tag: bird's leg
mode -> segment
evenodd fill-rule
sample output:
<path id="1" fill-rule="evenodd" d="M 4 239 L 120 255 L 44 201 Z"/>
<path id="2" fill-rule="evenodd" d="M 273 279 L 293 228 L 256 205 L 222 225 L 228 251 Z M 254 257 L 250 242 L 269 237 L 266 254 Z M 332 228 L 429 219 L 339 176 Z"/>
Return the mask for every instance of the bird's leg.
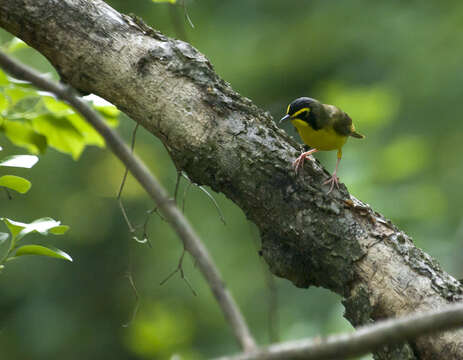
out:
<path id="1" fill-rule="evenodd" d="M 304 161 L 306 157 L 318 151 L 317 149 L 311 149 L 310 151 L 304 152 L 293 162 L 293 166 L 296 174 L 298 173 L 299 168 L 302 168 L 303 166 Z"/>
<path id="2" fill-rule="evenodd" d="M 326 193 L 328 194 L 333 190 L 335 185 L 339 190 L 339 179 L 337 176 L 337 172 L 338 166 L 340 162 L 342 156 L 342 152 L 341 149 L 339 149 L 337 155 L 337 160 L 335 170 L 331 177 L 323 183 L 323 185 L 330 184 L 330 188 L 328 192 Z"/>

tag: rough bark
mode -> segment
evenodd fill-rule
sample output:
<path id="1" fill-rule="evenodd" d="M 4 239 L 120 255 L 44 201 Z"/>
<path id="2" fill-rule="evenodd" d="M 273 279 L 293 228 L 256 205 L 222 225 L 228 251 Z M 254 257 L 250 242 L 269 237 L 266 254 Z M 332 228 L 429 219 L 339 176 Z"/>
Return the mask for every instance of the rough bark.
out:
<path id="1" fill-rule="evenodd" d="M 340 294 L 345 298 L 346 316 L 354 325 L 366 324 L 377 319 L 398 316 L 414 311 L 436 309 L 448 303 L 462 300 L 462 289 L 459 282 L 444 272 L 432 258 L 414 246 L 410 238 L 382 216 L 360 201 L 349 195 L 345 187 L 328 195 L 321 184 L 327 177 L 326 171 L 314 160 L 307 161 L 303 172 L 297 177 L 291 169 L 291 164 L 301 148 L 275 125 L 269 115 L 232 90 L 230 86 L 218 77 L 207 59 L 187 43 L 166 37 L 135 19 L 120 14 L 100 0 L 0 0 L 0 26 L 22 39 L 47 57 L 65 81 L 83 92 L 96 94 L 110 101 L 163 141 L 177 167 L 184 170 L 194 182 L 211 186 L 215 191 L 222 192 L 241 207 L 251 221 L 259 226 L 262 242 L 262 254 L 274 274 L 291 280 L 298 287 L 322 286 Z M 383 359 L 459 359 L 463 358 L 463 331 L 454 331 L 420 338 L 411 344 L 377 352 L 376 357 Z"/>

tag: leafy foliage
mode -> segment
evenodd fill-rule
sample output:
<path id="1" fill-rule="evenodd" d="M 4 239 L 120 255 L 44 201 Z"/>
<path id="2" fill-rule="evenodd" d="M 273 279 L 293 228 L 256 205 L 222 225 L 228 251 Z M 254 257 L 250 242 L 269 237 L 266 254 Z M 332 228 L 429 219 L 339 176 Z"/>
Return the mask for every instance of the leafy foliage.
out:
<path id="1" fill-rule="evenodd" d="M 23 239 L 26 235 L 36 232 L 45 235 L 51 234 L 58 235 L 64 234 L 68 229 L 70 227 L 62 225 L 57 221 L 50 218 L 44 218 L 35 220 L 30 224 L 18 222 L 7 218 L 0 218 L 8 228 L 10 234 L 4 233 L 0 233 L 0 243 L 6 241 L 9 237 L 10 241 L 8 249 L 0 260 L 0 270 L 4 268 L 5 263 L 21 256 L 28 255 L 36 255 L 49 257 L 72 261 L 72 259 L 68 254 L 61 250 L 34 244 L 28 245 L 18 246 L 18 242 Z"/>
<path id="2" fill-rule="evenodd" d="M 50 94 L 36 90 L 28 83 L 11 78 L 0 70 L 0 129 L 13 144 L 23 147 L 33 154 L 42 154 L 48 146 L 72 156 L 75 161 L 79 158 L 86 146 L 93 145 L 100 147 L 104 147 L 104 140 L 73 108 L 58 100 Z M 101 105 L 92 102 L 93 106 L 111 126 L 116 126 L 118 122 L 119 111 L 112 105 L 108 103 Z M 14 39 L 3 46 L 3 50 L 12 53 L 28 46 L 18 39 Z"/>
<path id="3" fill-rule="evenodd" d="M 5 268 L 5 263 L 20 256 L 27 255 L 37 255 L 57 258 L 72 261 L 71 257 L 61 250 L 38 245 L 25 245 L 18 247 L 18 242 L 23 239 L 26 235 L 33 233 L 38 233 L 44 235 L 52 234 L 57 235 L 64 234 L 70 227 L 63 225 L 58 221 L 48 217 L 39 219 L 29 223 L 24 223 L 5 218 L 0 218 L 9 230 L 9 233 L 0 232 L 0 246 L 4 244 L 10 238 L 10 242 L 8 248 L 2 256 L 0 254 L 0 271 Z M 38 161 L 38 157 L 33 155 L 15 155 L 0 159 L 0 167 L 9 167 L 32 168 Z M 11 189 L 23 194 L 29 191 L 31 187 L 31 182 L 21 177 L 13 175 L 4 175 L 0 177 L 0 187 Z"/>
<path id="4" fill-rule="evenodd" d="M 13 175 L 5 175 L 0 177 L 0 186 L 5 187 L 23 194 L 27 192 L 31 187 L 31 183 L 27 180 L 21 177 Z"/>

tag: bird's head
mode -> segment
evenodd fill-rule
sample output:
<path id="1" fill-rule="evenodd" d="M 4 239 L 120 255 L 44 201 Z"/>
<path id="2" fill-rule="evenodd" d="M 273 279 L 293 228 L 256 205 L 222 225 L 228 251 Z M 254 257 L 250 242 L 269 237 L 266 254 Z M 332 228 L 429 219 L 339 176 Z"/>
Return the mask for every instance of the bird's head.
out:
<path id="1" fill-rule="evenodd" d="M 286 114 L 280 121 L 280 123 L 286 120 L 293 120 L 298 119 L 306 122 L 313 126 L 313 125 L 317 123 L 317 118 L 321 116 L 324 111 L 323 104 L 316 100 L 311 98 L 305 97 L 301 97 L 296 99 L 288 105 L 287 109 Z"/>

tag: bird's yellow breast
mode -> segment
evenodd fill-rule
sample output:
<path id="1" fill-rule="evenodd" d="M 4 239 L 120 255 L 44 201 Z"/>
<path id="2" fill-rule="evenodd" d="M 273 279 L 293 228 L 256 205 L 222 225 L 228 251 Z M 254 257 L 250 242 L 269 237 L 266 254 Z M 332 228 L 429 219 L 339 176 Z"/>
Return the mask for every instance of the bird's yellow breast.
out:
<path id="1" fill-rule="evenodd" d="M 297 119 L 293 119 L 291 122 L 296 128 L 298 132 L 304 143 L 308 145 L 313 148 L 320 150 L 330 150 L 341 149 L 347 140 L 347 136 L 340 135 L 339 133 L 336 133 L 332 126 L 327 126 L 324 128 L 318 130 L 314 130 L 307 122 Z"/>

